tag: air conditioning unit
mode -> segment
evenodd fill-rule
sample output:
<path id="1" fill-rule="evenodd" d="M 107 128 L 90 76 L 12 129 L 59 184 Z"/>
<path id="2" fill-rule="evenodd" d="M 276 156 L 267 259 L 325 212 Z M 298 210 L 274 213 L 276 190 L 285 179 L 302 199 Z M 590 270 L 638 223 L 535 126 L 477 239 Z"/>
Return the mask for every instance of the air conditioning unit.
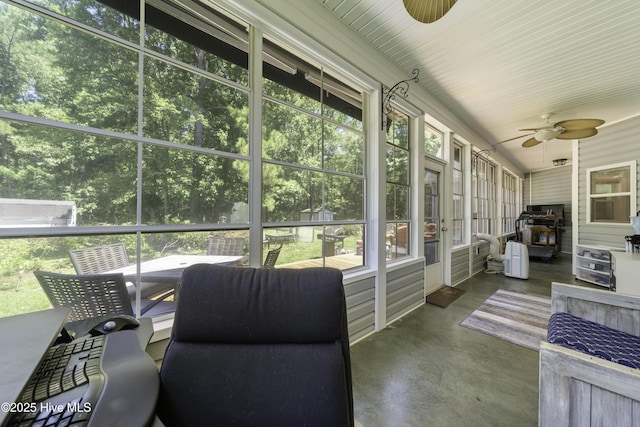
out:
<path id="1" fill-rule="evenodd" d="M 529 258 L 527 245 L 519 242 L 512 241 L 508 241 L 506 245 L 504 257 L 504 275 L 506 276 L 524 279 L 528 279 L 529 271 Z"/>

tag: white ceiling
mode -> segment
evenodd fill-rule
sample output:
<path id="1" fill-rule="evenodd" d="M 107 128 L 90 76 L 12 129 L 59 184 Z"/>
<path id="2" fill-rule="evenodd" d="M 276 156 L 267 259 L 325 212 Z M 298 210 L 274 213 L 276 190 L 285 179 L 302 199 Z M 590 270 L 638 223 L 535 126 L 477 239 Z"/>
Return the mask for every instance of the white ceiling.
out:
<path id="1" fill-rule="evenodd" d="M 544 126 L 541 114 L 552 113 L 550 123 L 577 118 L 598 118 L 606 121 L 604 126 L 640 114 L 640 1 L 629 0 L 459 0 L 443 18 L 431 24 L 424 24 L 413 20 L 404 8 L 402 0 L 316 0 L 410 76 L 414 67 L 420 70 L 418 83 L 473 129 L 490 144 L 530 133 L 517 130 Z M 553 158 L 572 158 L 572 141 L 555 140 L 524 149 L 521 145 L 528 137 L 497 145 L 498 151 L 511 159 L 525 172 L 552 167 Z"/>

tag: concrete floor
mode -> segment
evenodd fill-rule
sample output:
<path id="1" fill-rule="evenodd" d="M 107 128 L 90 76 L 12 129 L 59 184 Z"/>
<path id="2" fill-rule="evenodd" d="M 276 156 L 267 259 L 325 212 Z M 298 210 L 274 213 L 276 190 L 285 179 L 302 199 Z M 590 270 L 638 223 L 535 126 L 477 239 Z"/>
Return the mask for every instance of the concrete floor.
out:
<path id="1" fill-rule="evenodd" d="M 552 281 L 592 286 L 575 280 L 571 272 L 571 255 L 562 254 L 550 262 L 531 262 L 529 280 L 517 279 L 495 274 L 480 273 L 456 286 L 468 292 L 447 308 L 426 304 L 379 332 L 351 346 L 355 417 L 364 427 L 413 426 L 536 426 L 538 406 L 538 352 L 459 326 L 460 322 L 499 288 L 550 295 Z"/>

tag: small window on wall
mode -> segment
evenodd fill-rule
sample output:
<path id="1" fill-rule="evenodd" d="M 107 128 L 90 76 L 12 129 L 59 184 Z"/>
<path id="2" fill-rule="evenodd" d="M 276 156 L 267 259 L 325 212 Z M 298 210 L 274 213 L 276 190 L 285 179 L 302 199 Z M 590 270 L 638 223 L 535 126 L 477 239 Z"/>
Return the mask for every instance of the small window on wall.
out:
<path id="1" fill-rule="evenodd" d="M 459 245 L 464 243 L 464 200 L 465 196 L 464 191 L 463 151 L 463 147 L 455 144 L 453 151 L 453 201 L 452 224 L 452 241 L 454 245 Z"/>
<path id="2" fill-rule="evenodd" d="M 636 162 L 633 161 L 589 169 L 587 171 L 587 223 L 629 224 L 631 216 L 636 215 Z"/>
<path id="3" fill-rule="evenodd" d="M 427 124 L 425 124 L 424 131 L 424 142 L 425 154 L 429 154 L 439 158 L 443 158 L 443 149 L 442 151 L 444 137 L 442 132 L 436 130 Z"/>
<path id="4" fill-rule="evenodd" d="M 386 149 L 387 156 L 386 167 L 386 252 L 388 261 L 409 256 L 411 245 L 410 239 L 411 233 L 410 225 L 411 217 L 410 166 L 409 115 L 395 110 L 389 115 L 391 119 L 388 127 Z"/>

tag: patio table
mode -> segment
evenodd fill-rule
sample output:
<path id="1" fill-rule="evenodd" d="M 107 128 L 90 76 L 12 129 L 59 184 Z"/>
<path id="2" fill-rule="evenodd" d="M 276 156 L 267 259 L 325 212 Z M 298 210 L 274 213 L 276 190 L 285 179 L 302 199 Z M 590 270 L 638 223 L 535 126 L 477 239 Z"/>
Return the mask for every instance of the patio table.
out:
<path id="1" fill-rule="evenodd" d="M 142 262 L 140 265 L 140 274 L 142 281 L 148 282 L 170 283 L 176 285 L 179 283 L 183 270 L 188 267 L 195 264 L 203 263 L 225 265 L 236 265 L 241 264 L 246 260 L 246 256 L 214 255 L 170 255 L 167 256 Z M 123 273 L 126 281 L 135 282 L 137 274 L 137 265 L 133 264 L 128 266 L 116 269 L 110 270 L 104 273 Z"/>

